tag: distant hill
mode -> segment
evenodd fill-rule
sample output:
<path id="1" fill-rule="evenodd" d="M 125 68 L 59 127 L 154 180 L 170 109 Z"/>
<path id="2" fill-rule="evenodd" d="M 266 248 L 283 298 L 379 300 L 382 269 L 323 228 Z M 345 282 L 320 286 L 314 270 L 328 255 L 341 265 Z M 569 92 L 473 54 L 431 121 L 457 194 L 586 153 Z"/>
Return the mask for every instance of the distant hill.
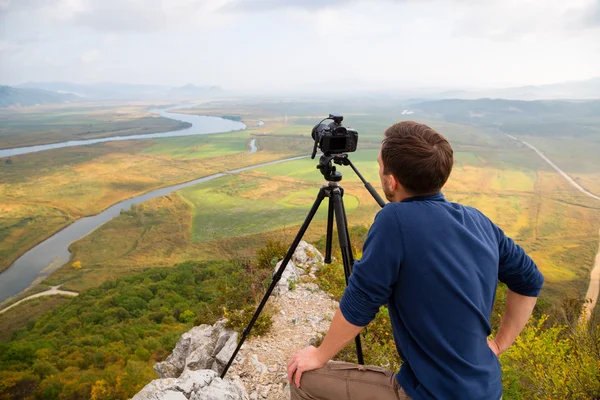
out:
<path id="1" fill-rule="evenodd" d="M 572 117 L 592 117 L 600 114 L 600 100 L 578 101 L 556 100 L 543 100 L 531 101 L 496 99 L 485 98 L 474 100 L 450 99 L 421 102 L 412 105 L 412 108 L 431 114 L 437 114 L 449 117 L 460 118 L 486 118 L 514 116 L 519 117 L 548 117 L 567 114 Z"/>
<path id="2" fill-rule="evenodd" d="M 0 86 L 0 107 L 7 107 L 15 105 L 27 106 L 39 104 L 49 104 L 56 103 L 75 102 L 81 100 L 81 97 L 71 94 L 59 93 L 51 91 L 38 89 L 17 88 L 8 86 Z"/>
<path id="3" fill-rule="evenodd" d="M 155 85 L 128 84 L 107 82 L 103 83 L 87 84 L 83 84 L 68 82 L 28 82 L 17 86 L 20 88 L 32 88 L 48 90 L 75 94 L 84 98 L 99 99 L 134 99 L 145 96 L 152 95 L 160 95 L 168 91 L 169 87 L 165 86 Z"/>
<path id="4" fill-rule="evenodd" d="M 452 122 L 471 124 L 483 126 L 497 126 L 501 125 L 512 130 L 512 132 L 545 132 L 545 134 L 584 133 L 598 134 L 598 127 L 600 123 L 600 100 L 538 100 L 534 101 L 491 99 L 486 98 L 474 100 L 451 99 L 421 102 L 408 105 L 408 110 L 419 116 L 423 115 Z"/>
<path id="5" fill-rule="evenodd" d="M 223 93 L 223 89 L 218 86 L 199 86 L 191 84 L 188 84 L 184 86 L 171 89 L 168 93 L 168 95 L 171 95 L 187 97 L 209 97 L 217 95 Z"/>
<path id="6" fill-rule="evenodd" d="M 596 77 L 590 79 L 541 85 L 533 85 L 494 89 L 468 90 L 451 90 L 435 94 L 429 95 L 429 98 L 454 99 L 464 99 L 473 100 L 483 98 L 494 98 L 524 100 L 576 99 L 600 99 L 600 77 Z"/>

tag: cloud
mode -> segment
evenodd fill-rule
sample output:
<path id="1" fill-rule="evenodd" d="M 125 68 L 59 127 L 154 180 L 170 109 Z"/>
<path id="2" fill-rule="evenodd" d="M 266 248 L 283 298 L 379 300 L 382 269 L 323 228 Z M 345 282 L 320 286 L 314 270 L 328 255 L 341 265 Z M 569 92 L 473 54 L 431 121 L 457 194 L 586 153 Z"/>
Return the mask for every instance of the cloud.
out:
<path id="1" fill-rule="evenodd" d="M 88 64 L 92 63 L 96 61 L 100 58 L 100 51 L 97 49 L 92 49 L 85 52 L 81 55 L 80 59 L 83 64 Z"/>
<path id="2" fill-rule="evenodd" d="M 462 17 L 458 18 L 455 24 L 454 35 L 476 38 L 483 38 L 496 41 L 509 41 L 517 39 L 534 39 L 544 36 L 549 37 L 562 35 L 566 29 L 580 30 L 584 27 L 582 21 L 586 19 L 593 19 L 596 11 L 596 18 L 600 21 L 600 9 L 596 8 L 600 5 L 600 0 L 594 0 L 590 7 L 590 0 L 571 0 L 567 2 L 560 0 L 531 0 L 527 1 L 513 0 L 477 2 L 466 0 L 456 2 L 457 7 L 462 8 Z"/>
<path id="3" fill-rule="evenodd" d="M 314 11 L 331 8 L 335 6 L 339 6 L 345 4 L 357 3 L 360 0 L 235 0 L 225 4 L 222 8 L 222 10 L 229 11 L 235 11 L 252 12 L 267 11 L 285 8 L 297 8 L 309 11 Z"/>
<path id="4" fill-rule="evenodd" d="M 597 28 L 600 27 L 600 0 L 595 0 L 586 8 L 583 9 L 580 14 L 580 21 L 582 26 L 585 27 Z"/>

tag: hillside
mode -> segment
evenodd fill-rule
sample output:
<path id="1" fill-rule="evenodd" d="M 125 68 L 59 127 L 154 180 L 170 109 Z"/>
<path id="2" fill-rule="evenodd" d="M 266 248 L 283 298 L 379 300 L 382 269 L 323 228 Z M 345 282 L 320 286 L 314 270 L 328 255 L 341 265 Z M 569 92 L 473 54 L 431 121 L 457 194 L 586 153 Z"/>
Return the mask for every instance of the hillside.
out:
<path id="1" fill-rule="evenodd" d="M 16 88 L 8 86 L 0 86 L 0 107 L 8 107 L 16 105 L 23 106 L 28 106 L 42 104 L 64 103 L 75 102 L 82 99 L 78 96 L 71 94 L 60 93 L 39 89 L 28 89 Z"/>

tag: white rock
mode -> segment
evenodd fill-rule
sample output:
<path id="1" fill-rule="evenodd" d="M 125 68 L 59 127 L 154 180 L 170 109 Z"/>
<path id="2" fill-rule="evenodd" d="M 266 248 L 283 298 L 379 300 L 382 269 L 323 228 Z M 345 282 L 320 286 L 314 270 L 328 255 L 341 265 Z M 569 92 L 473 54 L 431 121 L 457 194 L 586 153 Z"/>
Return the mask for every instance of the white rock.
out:
<path id="1" fill-rule="evenodd" d="M 192 371 L 188 370 L 184 371 L 182 375 L 177 379 L 177 388 L 179 389 L 188 397 L 194 392 L 196 392 L 208 386 L 217 375 L 216 371 L 210 370 L 205 369 L 200 371 Z"/>
<path id="2" fill-rule="evenodd" d="M 173 389 L 177 388 L 177 380 L 173 378 L 167 378 L 163 379 L 156 379 L 147 384 L 144 388 L 133 397 L 132 400 L 139 400 L 160 399 L 154 395 L 157 393 L 161 393 Z"/>
<path id="3" fill-rule="evenodd" d="M 153 366 L 155 370 L 161 378 L 173 378 L 180 375 L 187 363 L 187 359 L 197 348 L 213 349 L 216 342 L 214 335 L 214 330 L 212 326 L 208 325 L 202 325 L 194 328 L 183 334 L 177 343 L 171 354 L 166 360 Z M 194 369 L 200 369 L 203 367 L 191 368 Z M 195 358 L 199 358 L 197 354 Z"/>
<path id="4" fill-rule="evenodd" d="M 197 392 L 192 394 L 189 398 L 189 400 L 250 400 L 244 388 L 239 386 L 228 380 L 222 380 L 218 377 L 212 380 L 210 385 Z"/>
<path id="5" fill-rule="evenodd" d="M 215 358 L 221 365 L 225 366 L 233 354 L 237 346 L 238 340 L 238 332 L 232 332 L 229 337 L 227 341 Z"/>
<path id="6" fill-rule="evenodd" d="M 257 356 L 255 354 L 251 354 L 249 359 L 252 364 L 258 373 L 263 374 L 269 373 L 268 372 L 268 367 L 264 364 L 259 361 Z"/>
<path id="7" fill-rule="evenodd" d="M 312 273 L 316 272 L 321 266 L 323 262 L 324 258 L 320 252 L 312 245 L 304 241 L 301 241 L 295 251 L 292 257 L 292 261 L 297 265 L 301 266 L 307 270 Z"/>
<path id="8" fill-rule="evenodd" d="M 289 287 L 290 281 L 297 281 L 300 276 L 298 269 L 294 263 L 290 261 L 283 272 L 281 278 L 275 287 L 273 291 L 273 295 L 281 295 L 286 293 L 289 291 Z M 281 265 L 283 260 L 278 262 L 274 270 L 277 271 Z"/>

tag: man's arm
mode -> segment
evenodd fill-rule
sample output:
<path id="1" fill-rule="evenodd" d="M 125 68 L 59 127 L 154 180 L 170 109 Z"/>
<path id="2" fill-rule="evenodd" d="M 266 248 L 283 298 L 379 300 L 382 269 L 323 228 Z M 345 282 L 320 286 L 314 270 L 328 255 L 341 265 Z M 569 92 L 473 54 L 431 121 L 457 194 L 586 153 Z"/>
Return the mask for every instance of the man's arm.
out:
<path id="1" fill-rule="evenodd" d="M 317 348 L 310 346 L 297 351 L 291 358 L 288 363 L 288 381 L 291 383 L 295 371 L 295 385 L 300 388 L 301 373 L 311 370 L 322 367 L 341 350 L 353 340 L 364 327 L 360 327 L 352 324 L 346 320 L 339 308 L 338 308 L 327 333 L 321 345 Z"/>
<path id="2" fill-rule="evenodd" d="M 296 371 L 296 386 L 300 386 L 300 379 L 303 372 L 322 367 L 357 335 L 363 327 L 369 324 L 374 318 L 381 305 L 386 304 L 392 292 L 393 286 L 397 280 L 402 259 L 402 244 L 399 224 L 393 209 L 388 204 L 377 215 L 363 247 L 363 257 L 355 263 L 338 310 L 335 315 L 328 332 L 321 346 L 317 349 L 311 346 L 296 352 L 288 364 L 288 379 L 291 383 L 292 376 Z"/>
<path id="3" fill-rule="evenodd" d="M 490 341 L 490 347 L 494 352 L 498 356 L 509 348 L 525 326 L 531 315 L 536 303 L 537 297 L 533 297 L 521 295 L 509 289 L 507 291 L 506 307 L 502 318 L 501 323 L 495 338 Z"/>
<path id="4" fill-rule="evenodd" d="M 544 278 L 533 261 L 520 246 L 516 245 L 501 229 L 497 228 L 499 248 L 499 264 L 498 279 L 508 285 L 506 306 L 498 332 L 495 338 L 488 342 L 491 348 L 497 356 L 510 347 L 525 326 L 531 315 L 544 282 Z"/>

